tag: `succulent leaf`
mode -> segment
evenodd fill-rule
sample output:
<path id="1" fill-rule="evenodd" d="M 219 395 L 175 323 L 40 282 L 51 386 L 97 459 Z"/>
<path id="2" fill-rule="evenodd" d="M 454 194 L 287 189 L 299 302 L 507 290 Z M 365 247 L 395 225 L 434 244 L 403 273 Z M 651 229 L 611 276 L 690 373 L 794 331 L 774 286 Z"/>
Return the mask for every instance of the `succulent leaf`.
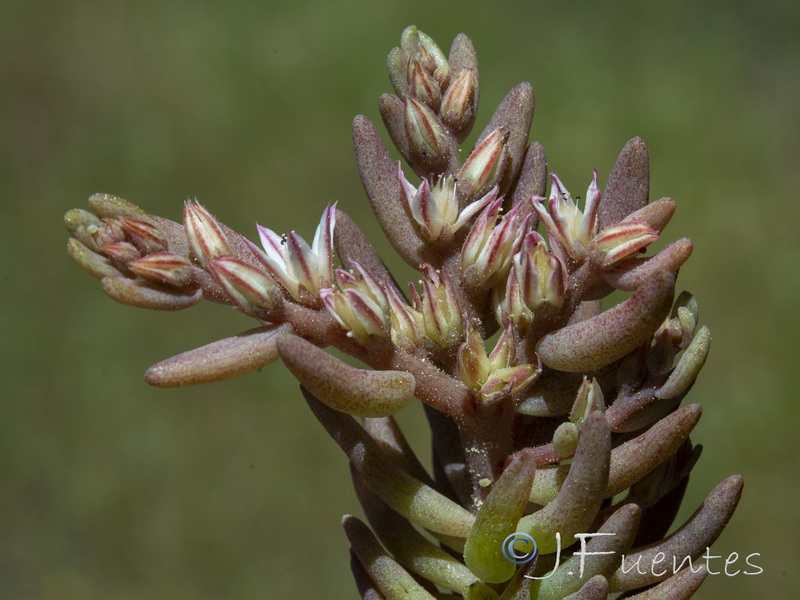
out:
<path id="1" fill-rule="evenodd" d="M 474 525 L 466 541 L 464 557 L 467 567 L 481 579 L 490 583 L 501 583 L 511 578 L 515 571 L 515 564 L 507 560 L 501 551 L 505 539 L 514 532 L 526 506 L 535 471 L 535 458 L 531 451 L 524 451 L 517 454 L 493 485 L 488 496 L 479 508 Z"/>
<path id="2" fill-rule="evenodd" d="M 628 300 L 590 319 L 570 325 L 545 336 L 537 345 L 537 352 L 544 364 L 555 369 L 569 372 L 592 371 L 618 360 L 651 338 L 652 334 L 668 314 L 672 304 L 675 277 L 670 273 L 658 273 L 644 282 Z"/>
<path id="3" fill-rule="evenodd" d="M 301 383 L 317 398 L 333 409 L 357 416 L 368 417 L 384 417 L 395 413 L 407 405 L 414 393 L 415 381 L 411 374 L 398 371 L 375 371 L 354 368 L 300 337 L 288 334 L 281 337 L 277 343 L 278 352 L 289 369 Z"/>
<path id="4" fill-rule="evenodd" d="M 277 341 L 282 334 L 290 333 L 292 329 L 289 324 L 259 327 L 229 338 L 222 339 L 164 360 L 149 368 L 145 375 L 145 380 L 151 385 L 158 387 L 178 387 L 219 381 L 247 373 L 264 367 L 278 358 Z"/>

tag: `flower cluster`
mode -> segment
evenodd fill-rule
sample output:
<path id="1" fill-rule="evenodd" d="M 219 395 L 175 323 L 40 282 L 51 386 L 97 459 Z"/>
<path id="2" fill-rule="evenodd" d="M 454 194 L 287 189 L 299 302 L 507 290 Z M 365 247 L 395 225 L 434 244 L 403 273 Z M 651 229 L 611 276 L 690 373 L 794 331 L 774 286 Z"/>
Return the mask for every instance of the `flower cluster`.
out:
<path id="1" fill-rule="evenodd" d="M 541 144 L 527 142 L 534 106 L 532 86 L 523 82 L 508 93 L 461 163 L 461 148 L 475 124 L 479 99 L 478 55 L 468 37 L 457 35 L 447 56 L 429 36 L 409 26 L 387 60 L 394 93 L 381 96 L 378 109 L 395 147 L 419 180 L 410 180 L 390 155 L 373 123 L 361 115 L 353 123 L 356 158 L 366 195 L 384 232 L 400 256 L 422 276 L 405 294 L 356 223 L 334 205 L 325 208 L 311 245 L 293 231 L 282 236 L 259 224 L 261 247 L 224 225 L 197 201 L 186 202 L 182 225 L 153 215 L 119 198 L 100 194 L 89 199 L 90 211 L 75 209 L 66 214 L 71 257 L 100 280 L 105 292 L 117 301 L 149 309 L 184 310 L 204 298 L 233 306 L 257 321 L 257 328 L 162 361 L 147 370 L 146 381 L 157 386 L 179 386 L 214 381 L 256 370 L 280 358 L 296 377 L 315 416 L 348 456 L 358 496 L 371 526 L 349 515 L 342 521 L 351 546 L 353 571 L 361 598 L 596 599 L 623 592 L 634 598 L 689 598 L 700 585 L 706 571 L 656 574 L 620 569 L 620 556 L 696 558 L 715 541 L 734 511 L 742 489 L 741 476 L 722 481 L 693 516 L 666 539 L 700 450 L 688 438 L 702 414 L 699 405 L 680 406 L 710 352 L 710 330 L 698 323 L 698 302 L 686 291 L 674 298 L 677 273 L 693 251 L 690 240 L 681 239 L 648 256 L 648 246 L 659 238 L 675 210 L 671 198 L 649 202 L 648 149 L 638 137 L 626 143 L 604 189 L 595 170 L 581 208 L 555 173 L 550 173 Z M 414 397 L 424 402 L 430 423 L 434 458 L 430 472 L 418 461 L 392 416 Z M 576 576 L 554 558 L 562 546 L 571 553 L 577 532 L 615 534 L 592 541 L 586 551 L 598 553 Z M 537 559 L 520 566 L 503 556 L 503 540 L 517 531 L 533 537 L 539 549 Z M 330 345 L 365 362 L 369 369 L 354 368 L 325 351 Z M 615 290 L 630 292 L 626 300 L 603 310 L 600 302 Z"/>

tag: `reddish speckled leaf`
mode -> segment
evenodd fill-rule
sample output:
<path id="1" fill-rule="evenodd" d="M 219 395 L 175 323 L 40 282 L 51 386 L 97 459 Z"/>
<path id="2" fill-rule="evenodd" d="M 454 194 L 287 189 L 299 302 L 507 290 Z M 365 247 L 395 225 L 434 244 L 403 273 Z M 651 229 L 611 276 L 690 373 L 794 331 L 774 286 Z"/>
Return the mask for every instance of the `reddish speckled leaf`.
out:
<path id="1" fill-rule="evenodd" d="M 530 534 L 536 540 L 540 554 L 550 554 L 557 550 L 556 533 L 560 533 L 562 548 L 574 542 L 573 534 L 587 531 L 598 512 L 607 488 L 611 445 L 610 432 L 603 412 L 596 411 L 587 418 L 581 431 L 579 443 L 567 477 L 555 499 L 542 509 L 520 520 L 518 530 Z"/>
<path id="2" fill-rule="evenodd" d="M 216 341 L 204 346 L 183 353 L 160 362 L 149 368 L 145 374 L 145 380 L 151 385 L 159 387 L 175 387 L 207 383 L 224 380 L 262 368 L 278 358 L 276 343 L 280 334 L 291 332 L 292 328 L 287 324 L 277 326 L 273 325 L 251 329 L 235 336 Z"/>
<path id="3" fill-rule="evenodd" d="M 201 289 L 186 291 L 180 291 L 140 280 L 135 280 L 116 277 L 106 277 L 102 279 L 102 288 L 108 296 L 120 303 L 141 308 L 170 311 L 186 309 L 196 304 L 204 297 Z"/>
<path id="4" fill-rule="evenodd" d="M 592 318 L 563 328 L 545 336 L 537 345 L 537 352 L 545 365 L 558 370 L 570 372 L 591 371 L 611 363 L 621 358 L 648 340 L 668 315 L 672 305 L 675 277 L 670 272 L 656 274 L 642 284 L 628 300 Z"/>
<path id="5" fill-rule="evenodd" d="M 739 475 L 734 475 L 721 482 L 708 496 L 690 519 L 667 539 L 643 548 L 634 549 L 626 558 L 625 562 L 610 580 L 611 590 L 616 592 L 639 588 L 664 580 L 672 573 L 673 557 L 679 565 L 687 556 L 695 560 L 712 545 L 722 531 L 732 515 L 738 503 L 743 487 L 743 478 Z M 638 562 L 647 567 L 637 571 L 634 565 Z M 663 561 L 654 561 L 662 552 L 665 558 Z M 653 565 L 662 566 L 662 570 L 655 569 L 657 574 L 653 574 Z"/>
<path id="6" fill-rule="evenodd" d="M 400 371 L 377 371 L 354 368 L 302 338 L 294 335 L 284 335 L 277 343 L 278 351 L 283 361 L 299 381 L 317 398 L 333 409 L 357 416 L 368 417 L 381 417 L 390 415 L 405 407 L 413 396 L 416 383 L 412 374 Z"/>

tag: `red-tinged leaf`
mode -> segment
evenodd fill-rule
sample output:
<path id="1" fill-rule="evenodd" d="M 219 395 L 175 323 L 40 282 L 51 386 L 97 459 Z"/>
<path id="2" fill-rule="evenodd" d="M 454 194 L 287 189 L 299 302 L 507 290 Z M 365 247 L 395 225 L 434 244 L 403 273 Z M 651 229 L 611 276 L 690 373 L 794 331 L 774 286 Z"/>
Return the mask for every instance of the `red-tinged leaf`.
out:
<path id="1" fill-rule="evenodd" d="M 625 146 L 619 156 L 610 176 L 600 204 L 598 219 L 600 229 L 617 223 L 633 212 L 642 208 L 648 203 L 649 191 L 649 155 L 647 147 L 641 138 L 637 137 L 630 140 Z"/>
<path id="2" fill-rule="evenodd" d="M 386 236 L 403 259 L 414 268 L 426 261 L 422 241 L 417 234 L 407 208 L 400 182 L 397 177 L 397 169 L 374 126 L 365 116 L 357 116 L 353 123 L 353 131 L 358 167 L 364 187 L 373 210 Z"/>
<path id="3" fill-rule="evenodd" d="M 623 491 L 642 479 L 659 465 L 671 457 L 688 437 L 702 415 L 702 407 L 697 403 L 682 408 L 662 419 L 641 435 L 618 446 L 613 450 L 609 478 L 609 486 L 605 496 L 611 497 Z"/>
<path id="4" fill-rule="evenodd" d="M 591 371 L 618 360 L 648 340 L 668 315 L 672 305 L 675 277 L 669 272 L 657 274 L 644 282 L 628 300 L 590 319 L 570 325 L 545 336 L 538 344 L 537 351 L 543 363 L 553 369 L 570 372 Z"/>
<path id="5" fill-rule="evenodd" d="M 376 585 L 387 600 L 435 600 L 414 578 L 385 551 L 368 527 L 362 521 L 350 515 L 345 515 L 342 523 L 353 550 L 370 578 Z"/>
<path id="6" fill-rule="evenodd" d="M 375 371 L 354 368 L 302 338 L 292 335 L 285 335 L 278 342 L 278 350 L 282 359 L 289 369 L 306 388 L 321 401 L 332 408 L 353 415 L 367 417 L 381 417 L 390 415 L 405 407 L 413 395 L 415 387 L 414 377 L 409 373 L 398 371 Z"/>
<path id="7" fill-rule="evenodd" d="M 524 82 L 514 87 L 507 95 L 496 110 L 489 123 L 481 134 L 476 144 L 478 145 L 497 128 L 504 127 L 509 131 L 509 137 L 506 144 L 506 149 L 511 157 L 511 166 L 501 187 L 501 193 L 505 194 L 511 182 L 515 180 L 523 161 L 534 110 L 535 101 L 533 88 L 530 83 Z"/>
<path id="8" fill-rule="evenodd" d="M 276 342 L 280 335 L 291 332 L 291 326 L 284 324 L 255 328 L 229 338 L 222 339 L 167 359 L 149 368 L 145 374 L 145 380 L 151 385 L 159 387 L 175 387 L 208 383 L 227 379 L 260 369 L 274 361 L 278 356 Z"/>
<path id="9" fill-rule="evenodd" d="M 581 431 L 580 440 L 567 477 L 555 499 L 540 510 L 521 519 L 518 530 L 529 534 L 536 540 L 540 554 L 550 554 L 557 550 L 556 533 L 560 534 L 562 546 L 567 546 L 574 542 L 573 534 L 586 531 L 593 521 L 602 503 L 608 483 L 609 464 L 611 445 L 610 432 L 603 412 L 596 411 L 587 418 Z"/>
<path id="10" fill-rule="evenodd" d="M 743 479 L 739 474 L 728 478 L 719 484 L 708 496 L 690 519 L 667 539 L 643 548 L 634 549 L 626 558 L 625 562 L 609 581 L 611 590 L 615 592 L 639 588 L 661 581 L 672 575 L 673 559 L 676 565 L 685 564 L 687 557 L 694 561 L 713 544 L 731 517 L 739 501 L 743 486 Z M 636 563 L 647 566 L 641 569 L 635 567 Z M 652 569 L 654 565 L 663 567 L 663 570 Z"/>
<path id="11" fill-rule="evenodd" d="M 103 277 L 102 282 L 103 290 L 110 297 L 120 303 L 141 308 L 170 311 L 188 308 L 198 303 L 204 297 L 201 289 L 186 291 L 179 291 L 140 280 L 134 280 L 117 277 Z"/>
<path id="12" fill-rule="evenodd" d="M 522 165 L 517 184 L 513 192 L 511 204 L 515 206 L 521 203 L 529 203 L 531 196 L 544 196 L 546 191 L 547 175 L 547 161 L 544 149 L 540 143 L 535 141 L 529 145 Z M 538 223 L 538 217 L 531 224 L 531 228 L 535 229 Z M 529 210 L 532 210 L 532 204 Z"/>
<path id="13" fill-rule="evenodd" d="M 642 285 L 645 281 L 658 273 L 665 272 L 677 273 L 678 269 L 687 261 L 693 250 L 692 242 L 687 238 L 683 238 L 667 246 L 654 256 L 648 258 L 634 259 L 624 262 L 616 268 L 603 273 L 603 279 L 614 288 L 625 291 L 633 291 Z"/>
<path id="14" fill-rule="evenodd" d="M 109 259 L 91 250 L 86 246 L 75 238 L 71 238 L 68 242 L 67 247 L 68 253 L 78 266 L 98 279 L 109 278 L 118 278 L 122 277 L 122 273 L 117 269 Z"/>

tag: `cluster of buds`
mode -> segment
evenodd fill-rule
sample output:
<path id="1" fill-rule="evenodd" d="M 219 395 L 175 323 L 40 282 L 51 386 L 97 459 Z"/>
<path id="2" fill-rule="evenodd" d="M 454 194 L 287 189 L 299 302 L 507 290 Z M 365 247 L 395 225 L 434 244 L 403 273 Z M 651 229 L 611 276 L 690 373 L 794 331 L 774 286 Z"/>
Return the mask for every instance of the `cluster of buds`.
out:
<path id="1" fill-rule="evenodd" d="M 258 225 L 259 246 L 222 224 L 198 202 L 186 202 L 183 224 L 160 218 L 114 196 L 92 196 L 90 209 L 68 211 L 69 253 L 80 266 L 102 280 L 107 295 L 129 305 L 162 310 L 186 309 L 204 298 L 235 307 L 258 322 L 256 328 L 162 361 L 149 369 L 145 380 L 156 386 L 179 386 L 214 381 L 252 371 L 280 358 L 298 380 L 311 410 L 348 458 L 357 494 L 370 525 L 348 515 L 342 522 L 351 546 L 352 570 L 363 599 L 605 599 L 618 592 L 639 600 L 689 598 L 705 578 L 707 570 L 626 570 L 619 564 L 623 554 L 640 563 L 697 560 L 721 533 L 739 501 L 743 479 L 735 475 L 718 484 L 695 514 L 666 539 L 701 449 L 688 439 L 701 414 L 700 405 L 681 405 L 709 354 L 709 328 L 699 325 L 697 301 L 685 291 L 674 298 L 677 273 L 693 251 L 690 240 L 677 240 L 651 256 L 643 255 L 664 230 L 675 209 L 671 198 L 649 202 L 648 149 L 638 137 L 625 145 L 603 191 L 595 170 L 581 210 L 555 173 L 545 201 L 548 166 L 542 146 L 527 142 L 534 106 L 531 84 L 516 85 L 499 106 L 462 164 L 460 149 L 475 123 L 479 94 L 478 61 L 472 42 L 461 33 L 446 56 L 430 37 L 410 26 L 387 60 L 394 95 L 383 95 L 378 106 L 393 143 L 420 181 L 411 183 L 390 155 L 373 123 L 361 115 L 353 123 L 357 164 L 368 199 L 383 230 L 401 257 L 422 275 L 406 297 L 369 241 L 347 214 L 328 205 L 310 245 L 293 231 L 283 236 Z M 416 397 L 424 403 L 434 443 L 431 470 L 419 462 L 392 416 Z M 580 557 L 593 556 L 575 573 L 574 545 L 579 534 L 597 534 Z M 537 552 L 520 562 L 517 547 L 504 545 L 517 534 L 535 541 Z M 322 349 L 330 345 L 364 362 L 369 368 L 354 368 Z M 600 301 L 616 290 L 632 293 L 624 301 L 603 310 Z"/>

